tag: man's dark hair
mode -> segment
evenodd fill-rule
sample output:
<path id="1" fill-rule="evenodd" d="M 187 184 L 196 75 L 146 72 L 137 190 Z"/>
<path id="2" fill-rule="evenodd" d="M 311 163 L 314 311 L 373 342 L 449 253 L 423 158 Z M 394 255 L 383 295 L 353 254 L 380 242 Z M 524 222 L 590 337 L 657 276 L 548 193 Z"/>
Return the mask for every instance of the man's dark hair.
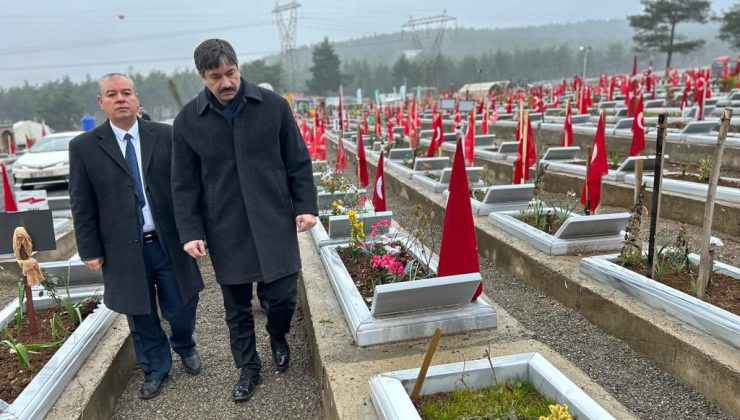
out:
<path id="1" fill-rule="evenodd" d="M 200 75 L 204 75 L 204 71 L 216 68 L 223 64 L 233 64 L 238 66 L 238 61 L 234 49 L 227 41 L 219 39 L 208 39 L 200 44 L 194 51 L 194 60 L 197 71 Z"/>

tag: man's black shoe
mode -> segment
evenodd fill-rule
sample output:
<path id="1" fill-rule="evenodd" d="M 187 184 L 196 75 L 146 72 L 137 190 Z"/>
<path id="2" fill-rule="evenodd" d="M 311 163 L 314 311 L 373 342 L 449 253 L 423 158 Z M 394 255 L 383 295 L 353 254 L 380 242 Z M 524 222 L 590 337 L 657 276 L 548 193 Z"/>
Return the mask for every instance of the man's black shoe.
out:
<path id="1" fill-rule="evenodd" d="M 157 381 L 158 380 L 145 380 L 140 389 L 139 396 L 142 400 L 147 400 L 156 397 L 160 392 L 165 379 Z"/>
<path id="2" fill-rule="evenodd" d="M 276 366 L 277 372 L 284 372 L 288 369 L 290 362 L 290 349 L 286 339 L 283 337 L 281 338 L 271 337 L 271 345 L 273 360 Z"/>
<path id="3" fill-rule="evenodd" d="M 181 357 L 182 363 L 184 368 L 186 372 L 192 375 L 197 375 L 201 370 L 201 360 L 197 351 L 195 351 L 189 356 L 185 357 Z"/>
<path id="4" fill-rule="evenodd" d="M 256 391 L 257 387 L 261 382 L 261 378 L 259 372 L 243 368 L 240 377 L 235 386 L 232 394 L 234 402 L 243 402 L 249 400 L 253 393 Z"/>

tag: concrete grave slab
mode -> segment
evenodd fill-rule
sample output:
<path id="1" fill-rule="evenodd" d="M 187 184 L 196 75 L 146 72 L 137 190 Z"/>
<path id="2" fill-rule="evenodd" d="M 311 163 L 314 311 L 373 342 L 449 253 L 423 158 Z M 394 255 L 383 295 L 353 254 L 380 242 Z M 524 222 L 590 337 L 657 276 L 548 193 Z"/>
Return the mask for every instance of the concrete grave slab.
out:
<path id="1" fill-rule="evenodd" d="M 548 147 L 541 159 L 543 161 L 563 161 L 563 160 L 567 161 L 574 160 L 578 158 L 581 150 L 580 147 L 572 146 L 570 147 Z"/>
<path id="2" fill-rule="evenodd" d="M 529 201 L 532 199 L 534 192 L 534 184 L 528 184 L 497 185 L 488 187 L 482 202 L 471 198 L 471 204 L 474 214 L 480 216 L 485 216 L 492 212 L 525 210 L 529 205 Z"/>
<path id="3" fill-rule="evenodd" d="M 347 242 L 351 233 L 351 227 L 348 215 L 337 215 L 335 216 L 329 216 L 329 230 L 327 232 L 322 223 L 317 223 L 310 231 L 312 237 L 317 247 L 329 245 L 334 245 Z M 362 221 L 365 235 L 369 236 L 373 229 L 372 225 L 382 220 L 392 221 L 392 212 L 388 211 L 380 212 L 373 212 L 357 213 L 358 220 Z M 381 233 L 388 233 L 388 228 L 384 227 L 378 230 Z"/>
<path id="4" fill-rule="evenodd" d="M 439 180 L 436 180 L 427 176 L 427 171 L 414 172 L 412 179 L 417 181 L 425 187 L 437 193 L 444 191 L 449 187 L 450 180 L 451 178 L 452 168 L 445 168 L 441 171 L 431 171 L 440 176 Z M 467 167 L 466 171 L 468 183 L 473 187 L 483 186 L 480 180 L 484 167 Z"/>
<path id="5" fill-rule="evenodd" d="M 703 183 L 679 180 L 662 177 L 662 185 L 663 191 L 669 191 L 697 197 L 707 197 L 708 185 Z M 731 187 L 717 186 L 716 195 L 717 200 L 733 203 L 740 203 L 740 189 Z M 650 188 L 652 188 L 654 179 L 650 176 L 643 175 L 643 181 Z M 629 184 L 634 184 L 634 174 L 626 174 L 623 182 Z"/>

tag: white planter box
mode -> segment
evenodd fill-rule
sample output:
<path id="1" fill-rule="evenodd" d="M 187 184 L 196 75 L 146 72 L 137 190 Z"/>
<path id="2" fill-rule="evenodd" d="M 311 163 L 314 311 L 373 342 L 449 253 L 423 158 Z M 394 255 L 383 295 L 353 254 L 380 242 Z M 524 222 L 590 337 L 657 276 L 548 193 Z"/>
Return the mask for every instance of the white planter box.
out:
<path id="1" fill-rule="evenodd" d="M 464 375 L 465 384 L 471 389 L 483 389 L 493 384 L 492 363 L 498 382 L 518 378 L 531 381 L 539 392 L 561 404 L 567 404 L 570 414 L 581 420 L 591 419 L 606 420 L 615 418 L 598 404 L 539 353 L 523 353 L 515 355 L 492 358 L 490 362 L 486 359 L 430 367 L 422 388 L 421 395 L 427 395 L 465 388 L 460 379 Z M 418 368 L 374 375 L 369 382 L 369 390 L 370 398 L 379 418 L 383 420 L 408 420 L 421 419 L 410 398 L 411 393 L 419 372 Z"/>
<path id="2" fill-rule="evenodd" d="M 328 192 L 322 191 L 318 192 L 317 199 L 319 211 L 323 211 L 330 210 L 333 202 L 337 200 L 344 200 L 347 195 L 352 195 L 356 192 L 353 190 L 346 193 L 336 192 L 330 195 Z M 365 189 L 361 189 L 357 191 L 362 197 L 367 194 Z"/>
<path id="3" fill-rule="evenodd" d="M 53 357 L 45 364 L 14 402 L 7 407 L 0 415 L 0 419 L 42 419 L 51 408 L 54 403 L 90 353 L 110 327 L 117 314 L 106 307 L 101 303 L 95 311 L 88 316 L 57 350 Z M 12 321 L 18 303 L 17 299 L 0 311 L 0 327 Z M 47 297 L 34 297 L 34 307 L 39 309 L 51 307 L 55 304 L 53 300 Z M 73 300 L 80 300 L 93 295 L 89 290 L 85 292 L 78 289 L 70 294 Z"/>
<path id="4" fill-rule="evenodd" d="M 518 152 L 518 142 L 514 141 L 503 141 L 498 147 L 495 151 L 486 149 L 475 150 L 476 156 L 490 160 L 514 160 Z"/>
<path id="5" fill-rule="evenodd" d="M 571 215 L 554 235 L 548 234 L 519 220 L 515 216 L 520 212 L 514 211 L 489 213 L 488 217 L 491 223 L 498 228 L 526 242 L 541 251 L 549 255 L 563 255 L 620 249 L 623 236 L 623 230 L 629 218 L 629 213 L 621 213 L 594 215 L 589 216 Z"/>
<path id="6" fill-rule="evenodd" d="M 497 315 L 494 309 L 481 298 L 474 302 L 469 301 L 481 280 L 480 273 L 426 279 L 392 284 L 380 285 L 376 287 L 371 310 L 369 310 L 343 263 L 335 246 L 325 246 L 320 249 L 321 257 L 345 318 L 354 338 L 356 345 L 365 346 L 430 337 L 439 326 L 446 334 L 497 327 Z M 429 268 L 436 272 L 436 261 L 432 260 Z M 417 258 L 420 253 L 412 246 L 410 250 Z"/>
<path id="7" fill-rule="evenodd" d="M 414 174 L 430 170 L 441 170 L 449 166 L 449 157 L 434 157 L 430 158 L 422 157 L 417 157 L 414 163 L 413 169 L 403 165 L 402 161 L 389 159 L 384 161 L 384 165 L 400 173 L 406 178 L 411 179 Z"/>
<path id="8" fill-rule="evenodd" d="M 708 190 L 708 185 L 702 183 L 671 179 L 662 177 L 662 187 L 663 191 L 668 191 L 680 193 L 696 197 L 706 198 Z M 740 203 L 740 189 L 736 188 L 717 186 L 716 195 L 717 199 L 725 202 Z M 648 187 L 652 188 L 653 184 L 653 177 L 643 175 L 643 181 Z M 629 184 L 634 184 L 634 175 L 630 175 L 625 176 L 624 181 Z"/>
<path id="9" fill-rule="evenodd" d="M 610 285 L 650 306 L 664 311 L 686 323 L 736 347 L 740 347 L 740 317 L 715 306 L 634 272 L 617 264 L 618 254 L 596 256 L 582 259 L 580 265 L 580 271 L 591 278 Z M 715 262 L 713 270 L 740 280 L 740 269 L 726 264 Z M 699 255 L 693 254 L 689 256 L 693 263 L 698 263 Z"/>
<path id="10" fill-rule="evenodd" d="M 321 222 L 318 222 L 310 231 L 312 237 L 317 247 L 322 247 L 328 245 L 334 245 L 348 242 L 351 231 L 351 227 L 349 221 L 349 217 L 345 215 L 339 215 L 335 216 L 329 216 L 329 231 L 326 230 Z M 360 213 L 357 216 L 359 220 L 363 222 L 365 235 L 369 236 L 372 230 L 372 224 L 382 220 L 392 220 L 392 212 L 388 211 L 382 212 L 374 212 Z M 378 231 L 382 233 L 387 233 L 387 229 Z"/>

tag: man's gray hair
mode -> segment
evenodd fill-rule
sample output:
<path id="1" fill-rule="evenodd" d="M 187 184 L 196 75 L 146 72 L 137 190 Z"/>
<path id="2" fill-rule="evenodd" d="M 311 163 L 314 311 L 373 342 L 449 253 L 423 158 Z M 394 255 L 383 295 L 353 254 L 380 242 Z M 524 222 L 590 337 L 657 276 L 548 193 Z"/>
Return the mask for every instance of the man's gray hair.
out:
<path id="1" fill-rule="evenodd" d="M 214 69 L 224 64 L 226 65 L 233 64 L 238 66 L 238 60 L 235 52 L 233 48 L 227 41 L 219 39 L 208 39 L 200 44 L 194 51 L 194 60 L 197 71 L 202 76 L 206 70 Z"/>
<path id="2" fill-rule="evenodd" d="M 108 73 L 104 75 L 100 78 L 98 83 L 99 85 L 99 93 L 101 93 L 102 83 L 113 78 L 123 78 L 127 80 L 131 83 L 132 88 L 134 88 L 134 81 L 126 75 L 122 73 L 112 72 L 114 73 Z"/>

